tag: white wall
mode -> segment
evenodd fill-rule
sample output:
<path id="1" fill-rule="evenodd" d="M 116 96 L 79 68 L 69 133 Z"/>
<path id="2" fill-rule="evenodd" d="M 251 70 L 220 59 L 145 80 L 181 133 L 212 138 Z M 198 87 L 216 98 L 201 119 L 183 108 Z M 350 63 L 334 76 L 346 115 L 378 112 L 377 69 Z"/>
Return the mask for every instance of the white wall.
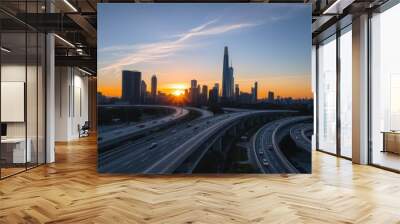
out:
<path id="1" fill-rule="evenodd" d="M 55 127 L 56 131 L 55 136 L 55 141 L 70 141 L 79 137 L 78 129 L 78 125 L 83 125 L 85 121 L 88 121 L 88 78 L 81 72 L 75 68 L 69 67 L 56 67 L 56 80 L 55 87 L 56 85 L 55 98 Z"/>

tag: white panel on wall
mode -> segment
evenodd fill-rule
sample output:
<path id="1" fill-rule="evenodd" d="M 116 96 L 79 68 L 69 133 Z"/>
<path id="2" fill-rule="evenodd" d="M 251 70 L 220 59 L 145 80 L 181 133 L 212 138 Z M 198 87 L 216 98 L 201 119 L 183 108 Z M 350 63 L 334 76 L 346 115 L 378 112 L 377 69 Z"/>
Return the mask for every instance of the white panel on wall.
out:
<path id="1" fill-rule="evenodd" d="M 25 93 L 24 82 L 1 82 L 1 122 L 24 122 L 24 103 L 25 99 L 24 94 Z"/>

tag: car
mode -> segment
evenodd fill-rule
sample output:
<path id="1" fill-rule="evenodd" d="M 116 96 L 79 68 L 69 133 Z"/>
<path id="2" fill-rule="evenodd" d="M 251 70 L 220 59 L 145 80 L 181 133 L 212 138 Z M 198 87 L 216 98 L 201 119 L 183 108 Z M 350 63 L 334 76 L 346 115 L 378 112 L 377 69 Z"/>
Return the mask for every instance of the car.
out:
<path id="1" fill-rule="evenodd" d="M 264 153 L 264 151 L 260 150 L 259 153 L 261 155 L 265 154 Z"/>
<path id="2" fill-rule="evenodd" d="M 143 124 L 138 126 L 140 128 L 142 128 L 146 126 Z"/>
<path id="3" fill-rule="evenodd" d="M 175 129 L 170 132 L 175 133 L 176 133 L 176 129 Z"/>
<path id="4" fill-rule="evenodd" d="M 158 146 L 158 144 L 154 142 L 154 143 L 151 144 L 149 148 L 150 149 L 152 149 Z"/>
<path id="5" fill-rule="evenodd" d="M 263 165 L 265 166 L 269 166 L 269 164 L 270 163 L 266 162 L 266 160 L 263 160 Z"/>

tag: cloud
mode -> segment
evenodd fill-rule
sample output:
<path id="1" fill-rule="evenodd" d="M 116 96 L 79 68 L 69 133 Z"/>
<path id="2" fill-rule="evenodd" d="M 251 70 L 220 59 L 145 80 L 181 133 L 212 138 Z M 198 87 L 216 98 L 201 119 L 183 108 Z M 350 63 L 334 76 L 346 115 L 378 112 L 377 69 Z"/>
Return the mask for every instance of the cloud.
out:
<path id="1" fill-rule="evenodd" d="M 100 69 L 101 71 L 118 69 L 120 70 L 124 67 L 144 62 L 150 62 L 173 55 L 174 53 L 192 46 L 194 45 L 186 43 L 191 39 L 198 36 L 208 36 L 217 35 L 232 31 L 255 26 L 260 25 L 256 23 L 239 23 L 214 26 L 210 27 L 210 25 L 215 24 L 218 20 L 212 20 L 208 22 L 193 28 L 186 32 L 175 36 L 175 40 L 169 40 L 136 45 L 128 45 L 116 46 L 100 49 L 99 52 L 112 52 L 119 51 L 123 52 L 130 51 L 125 56 L 106 66 Z"/>

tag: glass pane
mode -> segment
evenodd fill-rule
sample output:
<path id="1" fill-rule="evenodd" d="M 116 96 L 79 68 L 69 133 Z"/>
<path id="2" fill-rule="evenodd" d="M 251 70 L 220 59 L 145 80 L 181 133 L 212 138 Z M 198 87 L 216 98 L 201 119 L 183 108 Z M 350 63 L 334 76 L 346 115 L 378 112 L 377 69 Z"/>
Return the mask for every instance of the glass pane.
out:
<path id="1" fill-rule="evenodd" d="M 45 49 L 45 35 L 39 32 L 38 39 L 38 95 L 38 144 L 37 142 L 38 148 L 38 164 L 42 164 L 45 163 L 45 56 L 46 58 Z"/>
<path id="2" fill-rule="evenodd" d="M 349 29 L 344 30 L 340 38 L 340 97 L 340 110 L 341 132 L 341 155 L 347 157 L 352 158 L 352 36 L 351 27 L 347 28 Z"/>
<path id="3" fill-rule="evenodd" d="M 400 51 L 400 34 L 397 29 L 400 18 L 400 4 L 399 4 L 380 14 L 375 15 L 372 19 L 372 50 L 371 105 L 371 119 L 372 123 L 371 127 L 372 141 L 372 163 L 393 169 L 400 170 L 400 112 L 399 108 L 400 82 L 400 66 L 398 54 Z"/>
<path id="4" fill-rule="evenodd" d="M 29 151 L 26 150 L 26 130 L 25 107 L 26 75 L 26 34 L 21 32 L 22 33 L 1 33 L 1 46 L 3 50 L 1 50 L 1 109 L 2 136 L 1 139 L 1 169 L 2 177 L 8 176 L 21 171 L 25 170 L 26 161 L 30 159 Z"/>
<path id="5" fill-rule="evenodd" d="M 38 110 L 37 106 L 38 90 L 37 86 L 38 80 L 38 70 L 37 66 L 38 60 L 38 56 L 37 58 L 38 51 L 37 47 L 38 43 L 38 37 L 36 32 L 28 32 L 27 35 L 27 80 L 26 84 L 27 92 L 26 97 L 27 109 L 27 150 L 30 151 L 27 165 L 28 168 L 33 167 L 37 165 L 37 160 L 38 156 L 37 152 L 38 148 L 37 138 L 38 126 Z"/>
<path id="6" fill-rule="evenodd" d="M 318 49 L 318 103 L 319 107 L 318 115 L 319 119 L 318 128 L 318 145 L 319 149 L 332 153 L 336 153 L 336 42 L 335 35 L 328 40 L 320 45 Z"/>

